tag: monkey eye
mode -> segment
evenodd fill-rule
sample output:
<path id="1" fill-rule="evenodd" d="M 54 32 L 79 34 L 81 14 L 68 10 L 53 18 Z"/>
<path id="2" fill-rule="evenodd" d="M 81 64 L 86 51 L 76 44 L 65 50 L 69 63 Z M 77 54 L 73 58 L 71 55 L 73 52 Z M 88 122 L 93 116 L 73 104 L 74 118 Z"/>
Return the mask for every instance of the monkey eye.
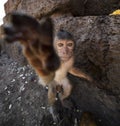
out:
<path id="1" fill-rule="evenodd" d="M 63 46 L 63 43 L 58 43 L 58 46 L 61 47 Z"/>
<path id="2" fill-rule="evenodd" d="M 73 45 L 73 43 L 68 43 L 67 45 L 68 47 L 72 47 Z"/>

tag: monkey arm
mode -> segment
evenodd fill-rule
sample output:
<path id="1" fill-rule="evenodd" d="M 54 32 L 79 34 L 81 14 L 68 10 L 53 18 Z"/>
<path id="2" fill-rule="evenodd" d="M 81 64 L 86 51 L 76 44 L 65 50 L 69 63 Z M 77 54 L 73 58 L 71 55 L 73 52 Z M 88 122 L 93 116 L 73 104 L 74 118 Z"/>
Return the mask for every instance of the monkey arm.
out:
<path id="1" fill-rule="evenodd" d="M 23 47 L 23 52 L 28 61 L 33 67 L 42 80 L 43 81 L 46 83 L 49 83 L 54 77 L 55 72 L 58 68 L 60 64 L 59 58 L 54 50 L 53 45 L 53 26 L 52 22 L 50 18 L 46 18 L 42 19 L 39 23 L 36 19 L 24 14 L 15 13 L 11 13 L 10 16 L 11 20 L 9 25 L 4 25 L 5 41 L 12 43 L 17 41 L 21 41 L 20 42 Z"/>
<path id="2" fill-rule="evenodd" d="M 75 67 L 72 67 L 68 72 L 73 75 L 81 78 L 87 79 L 88 81 L 92 81 L 92 78 L 88 75 L 83 72 L 79 69 Z"/>

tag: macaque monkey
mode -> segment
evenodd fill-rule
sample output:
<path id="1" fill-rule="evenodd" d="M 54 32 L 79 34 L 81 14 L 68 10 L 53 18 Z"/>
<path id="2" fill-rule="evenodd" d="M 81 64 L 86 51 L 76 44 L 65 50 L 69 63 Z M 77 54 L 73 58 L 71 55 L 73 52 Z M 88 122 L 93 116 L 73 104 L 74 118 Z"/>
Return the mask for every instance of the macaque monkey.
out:
<path id="1" fill-rule="evenodd" d="M 75 43 L 73 38 L 71 34 L 66 31 L 62 30 L 60 30 L 53 41 L 53 24 L 50 18 L 45 18 L 43 19 L 39 22 L 35 19 L 29 16 L 24 14 L 12 13 L 11 16 L 11 21 L 9 25 L 5 26 L 4 27 L 4 32 L 6 36 L 5 39 L 7 42 L 12 43 L 16 41 L 20 41 L 20 42 L 23 47 L 23 52 L 28 61 L 32 66 L 34 68 L 40 79 L 40 83 L 44 86 L 48 86 L 48 98 L 49 104 L 52 106 L 55 102 L 56 97 L 57 93 L 61 101 L 61 103 L 65 103 L 63 101 L 71 94 L 72 86 L 69 81 L 67 77 L 68 72 L 76 76 L 87 79 L 87 80 L 92 81 L 91 77 L 81 71 L 73 66 L 74 62 L 74 55 Z"/>
<path id="2" fill-rule="evenodd" d="M 55 37 L 54 42 L 54 47 L 57 54 L 60 59 L 60 65 L 59 70 L 58 68 L 55 72 L 55 76 L 54 79 L 55 85 L 61 87 L 61 92 L 59 94 L 59 98 L 61 99 L 62 103 L 64 99 L 68 97 L 71 93 L 72 89 L 72 85 L 67 77 L 68 72 L 69 73 L 75 76 L 86 79 L 90 81 L 92 81 L 92 78 L 86 74 L 81 71 L 77 68 L 74 67 L 74 54 L 75 46 L 75 42 L 72 35 L 68 32 L 64 30 L 60 30 Z M 52 103 L 54 103 L 55 98 L 56 94 L 55 96 L 55 91 L 57 92 L 56 90 L 52 89 L 53 90 L 48 90 L 48 97 Z M 51 86 L 52 88 L 55 86 Z"/>

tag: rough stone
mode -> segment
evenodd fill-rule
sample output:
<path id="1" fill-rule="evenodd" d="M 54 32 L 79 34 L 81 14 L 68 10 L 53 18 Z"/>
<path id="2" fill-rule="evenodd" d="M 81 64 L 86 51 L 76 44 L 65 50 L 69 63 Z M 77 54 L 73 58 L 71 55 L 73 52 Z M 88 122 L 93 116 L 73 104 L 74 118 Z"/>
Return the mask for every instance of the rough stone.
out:
<path id="1" fill-rule="evenodd" d="M 77 43 L 75 56 L 76 58 L 75 66 L 82 70 L 93 77 L 95 81 L 92 83 L 86 81 L 80 78 L 77 78 L 71 75 L 68 76 L 71 81 L 75 87 L 74 88 L 71 96 L 70 97 L 74 102 L 78 109 L 77 116 L 80 116 L 82 112 L 87 111 L 91 112 L 96 118 L 100 126 L 120 126 L 120 85 L 119 87 L 120 79 L 120 40 L 120 16 L 104 16 L 110 13 L 115 9 L 119 8 L 120 4 L 119 0 L 109 0 L 103 1 L 89 0 L 85 3 L 81 0 L 80 2 L 84 3 L 79 12 L 74 7 L 77 0 L 73 1 L 71 0 L 73 3 L 72 10 L 69 0 L 62 0 L 58 1 L 52 0 L 39 0 L 19 0 L 15 1 L 13 0 L 9 0 L 5 5 L 6 14 L 14 10 L 26 13 L 38 18 L 45 15 L 53 15 L 52 17 L 55 27 L 55 33 L 60 29 L 64 29 L 72 33 Z M 37 81 L 35 73 L 31 75 L 30 74 L 33 70 L 25 64 L 24 69 L 21 63 L 24 60 L 19 43 L 16 43 L 16 45 L 4 45 L 4 49 L 7 53 L 7 54 L 1 53 L 0 58 L 0 100 L 1 98 L 0 105 L 0 125 L 3 126 L 17 126 L 21 125 L 30 126 L 39 126 L 43 120 L 47 120 L 43 118 L 45 114 L 48 114 L 48 111 L 42 108 L 47 108 L 47 99 L 45 90 L 37 85 Z M 50 125 L 50 126 L 54 125 L 53 122 L 48 121 L 50 122 L 46 122 L 46 126 Z M 105 15 L 103 16 L 89 16 L 91 15 Z M 9 19 L 5 16 L 4 22 Z M 22 69 L 18 64 L 17 62 L 20 62 Z M 68 10 L 64 7 L 68 6 Z M 62 13 L 60 15 L 55 13 Z M 85 15 L 82 18 L 81 15 Z M 7 56 L 5 56 L 9 54 L 10 57 Z M 69 8 L 71 10 L 68 12 Z M 70 12 L 72 14 L 67 14 Z M 50 120 L 51 116 L 48 120 Z M 78 16 L 80 17 L 73 17 Z"/>
<path id="2" fill-rule="evenodd" d="M 94 0 L 8 0 L 6 4 L 5 5 L 5 10 L 7 15 L 9 12 L 16 11 L 16 10 L 22 12 L 23 12 L 36 17 L 42 17 L 40 16 L 51 14 L 56 12 L 57 13 L 65 12 L 67 13 L 71 13 L 75 16 L 92 15 L 107 15 L 109 14 L 116 9 L 118 9 L 120 7 L 120 3 L 119 0 L 96 0 L 98 1 Z"/>

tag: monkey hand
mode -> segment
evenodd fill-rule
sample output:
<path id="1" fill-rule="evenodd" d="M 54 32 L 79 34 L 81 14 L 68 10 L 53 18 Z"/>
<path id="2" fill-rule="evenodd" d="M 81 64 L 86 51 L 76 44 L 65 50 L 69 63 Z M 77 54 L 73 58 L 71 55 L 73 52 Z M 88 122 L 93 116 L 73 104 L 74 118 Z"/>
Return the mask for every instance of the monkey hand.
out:
<path id="1" fill-rule="evenodd" d="M 5 34 L 5 41 L 9 42 L 7 43 L 12 43 L 18 41 L 23 45 L 23 52 L 28 61 L 33 67 L 39 76 L 44 78 L 48 78 L 47 81 L 47 83 L 52 80 L 52 79 L 54 76 L 55 70 L 59 68 L 60 63 L 59 59 L 53 47 L 53 26 L 52 22 L 50 18 L 45 18 L 43 19 L 39 22 L 34 18 L 24 14 L 16 13 L 11 13 L 10 16 L 10 23 L 9 25 L 5 25 L 3 26 L 3 30 Z M 49 79 L 50 77 L 50 80 Z"/>

